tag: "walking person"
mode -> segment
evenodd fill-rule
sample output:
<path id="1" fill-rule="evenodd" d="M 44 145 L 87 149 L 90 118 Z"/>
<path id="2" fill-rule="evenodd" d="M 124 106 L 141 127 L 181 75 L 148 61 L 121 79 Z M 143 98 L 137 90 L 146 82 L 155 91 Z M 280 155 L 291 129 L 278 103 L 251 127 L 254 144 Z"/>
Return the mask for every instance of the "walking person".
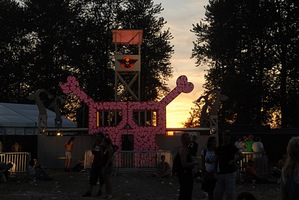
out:
<path id="1" fill-rule="evenodd" d="M 203 149 L 202 152 L 201 156 L 202 158 L 202 179 L 203 177 L 202 190 L 203 190 L 208 193 L 208 198 L 209 200 L 213 200 L 213 192 L 215 187 L 216 181 L 214 168 L 215 162 L 215 152 L 217 144 L 217 140 L 215 136 L 210 136 L 207 141 L 207 148 Z"/>
<path id="2" fill-rule="evenodd" d="M 192 159 L 191 155 L 189 151 L 188 146 L 190 142 L 190 135 L 187 133 L 182 133 L 181 138 L 182 146 L 179 148 L 178 155 L 180 159 L 181 167 L 179 171 L 178 169 L 178 178 L 180 187 L 179 200 L 192 200 L 193 182 L 193 175 L 192 171 L 195 166 L 198 165 L 198 162 L 193 162 Z"/>
<path id="3" fill-rule="evenodd" d="M 223 137 L 223 145 L 218 147 L 215 152 L 215 161 L 214 170 L 216 173 L 218 165 L 219 167 L 219 174 L 216 175 L 217 180 L 214 191 L 213 195 L 215 200 L 222 200 L 225 192 L 226 196 L 226 200 L 230 200 L 235 199 L 235 195 L 236 173 L 236 169 L 235 164 L 239 161 L 244 157 L 242 153 L 231 143 L 230 138 L 231 140 L 230 133 L 226 132 Z"/>
<path id="4" fill-rule="evenodd" d="M 114 152 L 114 150 L 112 146 L 112 142 L 110 138 L 105 138 L 103 142 L 103 145 L 105 149 L 103 153 L 103 170 L 102 168 L 104 182 L 106 189 L 106 195 L 104 198 L 112 199 L 112 187 L 111 183 L 110 176 L 112 172 L 112 159 Z"/>
<path id="5" fill-rule="evenodd" d="M 73 148 L 75 137 L 71 137 L 64 145 L 65 149 L 66 149 L 65 154 L 66 159 L 65 164 L 65 172 L 70 172 L 72 158 L 72 154 Z"/>
<path id="6" fill-rule="evenodd" d="M 96 137 L 96 141 L 92 149 L 93 159 L 92 166 L 90 172 L 89 188 L 86 193 L 81 196 L 84 197 L 88 197 L 92 196 L 92 191 L 93 187 L 97 185 L 98 180 L 99 180 L 100 186 L 97 196 L 101 196 L 101 190 L 102 186 L 104 183 L 102 173 L 103 160 L 103 156 L 104 148 L 102 142 L 103 142 L 104 134 L 100 132 L 101 133 L 98 133 Z"/>
<path id="7" fill-rule="evenodd" d="M 289 140 L 287 148 L 287 157 L 286 162 L 282 170 L 281 179 L 280 189 L 281 197 L 282 200 L 295 200 L 299 199 L 299 137 L 297 136 L 298 137 L 293 137 Z"/>

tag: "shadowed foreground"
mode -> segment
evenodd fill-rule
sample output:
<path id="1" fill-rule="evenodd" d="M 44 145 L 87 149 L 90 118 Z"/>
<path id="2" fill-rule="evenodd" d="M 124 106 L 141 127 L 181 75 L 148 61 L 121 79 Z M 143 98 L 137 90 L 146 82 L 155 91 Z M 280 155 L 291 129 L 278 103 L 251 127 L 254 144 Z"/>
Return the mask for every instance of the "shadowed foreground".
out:
<path id="1" fill-rule="evenodd" d="M 98 192 L 98 186 L 94 188 L 92 197 L 81 197 L 81 195 L 85 193 L 88 187 L 89 173 L 69 172 L 64 172 L 61 170 L 51 170 L 47 172 L 53 180 L 45 181 L 38 181 L 34 182 L 30 181 L 23 181 L 23 178 L 17 177 L 13 177 L 6 183 L 0 183 L 0 200 L 15 200 L 17 199 L 24 200 L 28 199 L 33 200 L 37 199 L 44 200 L 56 200 L 96 199 L 100 199 L 94 195 Z M 113 190 L 113 199 L 118 200 L 174 200 L 178 198 L 178 190 L 179 186 L 176 177 L 166 178 L 153 178 L 150 173 L 129 173 L 127 174 L 117 174 L 116 176 L 112 176 Z M 242 191 L 251 191 L 258 199 L 265 200 L 279 200 L 279 184 L 256 184 L 255 190 L 253 190 L 250 184 L 241 183 L 237 185 L 237 194 Z M 207 199 L 205 193 L 200 188 L 200 183 L 195 183 L 193 195 L 193 199 Z M 104 187 L 102 191 L 106 190 Z"/>

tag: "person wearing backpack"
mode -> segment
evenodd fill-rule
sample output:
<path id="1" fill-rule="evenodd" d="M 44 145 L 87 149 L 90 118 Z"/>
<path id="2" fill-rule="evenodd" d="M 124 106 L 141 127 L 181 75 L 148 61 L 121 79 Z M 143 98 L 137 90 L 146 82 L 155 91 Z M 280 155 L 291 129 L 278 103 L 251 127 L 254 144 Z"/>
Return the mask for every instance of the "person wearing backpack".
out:
<path id="1" fill-rule="evenodd" d="M 193 184 L 193 175 L 192 171 L 195 166 L 198 165 L 198 162 L 193 162 L 192 159 L 191 155 L 189 151 L 188 146 L 191 141 L 190 136 L 188 133 L 182 133 L 181 138 L 182 146 L 180 147 L 176 157 L 180 159 L 173 159 L 176 160 L 180 160 L 181 167 L 177 167 L 176 171 L 178 178 L 180 187 L 179 200 L 191 200 L 192 198 Z"/>
<path id="2" fill-rule="evenodd" d="M 213 200 L 213 193 L 215 186 L 216 182 L 215 171 L 214 173 L 215 156 L 215 152 L 217 144 L 217 140 L 215 136 L 210 136 L 207 141 L 207 146 L 206 148 L 202 150 L 201 156 L 202 160 L 202 176 L 203 180 L 202 185 L 202 190 L 208 193 L 208 198 L 209 200 Z"/>

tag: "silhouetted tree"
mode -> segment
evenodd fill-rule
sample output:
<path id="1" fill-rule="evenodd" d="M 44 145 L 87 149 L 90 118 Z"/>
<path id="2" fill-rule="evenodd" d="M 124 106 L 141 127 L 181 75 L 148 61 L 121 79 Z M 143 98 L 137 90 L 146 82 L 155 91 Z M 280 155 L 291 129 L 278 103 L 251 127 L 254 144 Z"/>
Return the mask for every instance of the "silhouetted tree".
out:
<path id="1" fill-rule="evenodd" d="M 18 3 L 12 0 L 0 0 L 0 25 L 1 29 L 0 34 L 0 81 L 1 79 L 0 88 L 0 100 L 3 102 L 17 102 L 23 99 L 23 95 L 28 92 L 28 82 L 27 77 L 29 76 L 28 71 L 28 62 L 27 58 L 28 54 L 28 48 L 30 48 L 30 44 L 28 40 L 27 32 L 25 24 L 24 13 L 22 6 L 21 8 Z"/>
<path id="2" fill-rule="evenodd" d="M 206 78 L 206 82 L 204 86 L 207 91 L 216 89 L 227 95 L 229 98 L 223 105 L 220 114 L 220 121 L 224 123 L 228 121 L 239 124 L 265 125 L 271 122 L 273 110 L 277 110 L 281 111 L 282 121 L 282 127 L 295 126 L 290 124 L 290 120 L 283 120 L 296 117 L 291 112 L 284 111 L 288 105 L 297 101 L 288 97 L 292 88 L 297 88 L 297 92 L 293 97 L 298 96 L 298 85 L 294 84 L 294 76 L 290 75 L 289 71 L 297 71 L 294 73 L 298 75 L 298 60 L 290 55 L 297 54 L 296 50 L 298 41 L 298 16 L 294 12 L 299 10 L 296 1 L 268 1 L 256 0 L 252 1 L 212 0 L 206 8 L 206 18 L 198 24 L 194 25 L 192 31 L 196 34 L 197 39 L 194 43 L 194 48 L 192 52 L 192 56 L 197 59 L 197 66 L 204 64 L 208 64 L 209 68 Z M 290 83 L 293 87 L 286 87 L 286 82 Z M 282 4 L 284 9 L 281 11 Z M 290 31 L 288 27 L 292 27 Z"/>
<path id="3" fill-rule="evenodd" d="M 165 23 L 163 18 L 157 16 L 162 12 L 161 4 L 154 5 L 153 1 L 147 0 L 143 1 L 109 0 L 100 1 L 92 0 L 23 0 L 19 1 L 9 0 L 0 0 L 0 17 L 1 33 L 0 48 L 1 90 L 0 101 L 24 103 L 29 101 L 25 98 L 29 93 L 41 88 L 46 89 L 55 96 L 61 96 L 60 83 L 66 81 L 67 76 L 72 75 L 77 77 L 82 88 L 96 101 L 114 101 L 114 63 L 113 59 L 114 49 L 112 42 L 112 29 L 142 29 L 144 33 L 144 41 L 142 47 L 142 100 L 154 100 L 159 96 L 161 91 L 167 91 L 166 81 L 171 75 L 170 58 L 174 48 L 169 44 L 172 37 L 169 31 L 161 31 Z M 70 116 L 75 119 L 75 112 L 81 120 L 83 118 L 87 119 L 87 108 L 80 107 L 81 101 L 68 95 L 66 105 L 65 113 L 72 112 Z M 51 100 L 46 99 L 46 108 Z"/>
<path id="4" fill-rule="evenodd" d="M 117 17 L 120 27 L 126 29 L 139 29 L 143 30 L 143 42 L 141 48 L 141 97 L 141 101 L 155 100 L 159 96 L 161 98 L 168 89 L 166 82 L 172 75 L 172 70 L 170 60 L 173 53 L 173 47 L 169 42 L 173 38 L 169 30 L 161 30 L 166 23 L 163 18 L 156 16 L 163 11 L 161 4 L 156 4 L 151 0 L 124 0 L 121 11 L 117 12 Z"/>

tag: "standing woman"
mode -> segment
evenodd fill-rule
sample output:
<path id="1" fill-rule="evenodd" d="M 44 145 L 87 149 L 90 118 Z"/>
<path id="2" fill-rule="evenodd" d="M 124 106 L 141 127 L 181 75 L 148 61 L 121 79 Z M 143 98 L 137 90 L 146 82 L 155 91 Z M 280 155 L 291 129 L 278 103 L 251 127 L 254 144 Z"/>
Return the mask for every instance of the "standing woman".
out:
<path id="1" fill-rule="evenodd" d="M 203 176 L 202 190 L 203 190 L 208 193 L 208 198 L 209 200 L 213 200 L 213 192 L 215 187 L 216 181 L 214 168 L 215 160 L 215 152 L 217 144 L 217 140 L 215 136 L 210 136 L 207 141 L 207 148 L 202 150 L 201 156 L 202 158 L 202 178 Z"/>
<path id="2" fill-rule="evenodd" d="M 293 137 L 289 140 L 287 148 L 287 157 L 285 165 L 282 170 L 281 181 L 280 191 L 281 193 L 281 199 L 284 200 L 295 200 L 299 199 L 299 137 L 297 136 L 298 137 Z"/>
<path id="3" fill-rule="evenodd" d="M 66 149 L 65 155 L 66 159 L 65 164 L 65 172 L 70 172 L 70 169 L 72 157 L 73 146 L 75 138 L 76 137 L 71 137 L 65 145 L 64 145 Z"/>

